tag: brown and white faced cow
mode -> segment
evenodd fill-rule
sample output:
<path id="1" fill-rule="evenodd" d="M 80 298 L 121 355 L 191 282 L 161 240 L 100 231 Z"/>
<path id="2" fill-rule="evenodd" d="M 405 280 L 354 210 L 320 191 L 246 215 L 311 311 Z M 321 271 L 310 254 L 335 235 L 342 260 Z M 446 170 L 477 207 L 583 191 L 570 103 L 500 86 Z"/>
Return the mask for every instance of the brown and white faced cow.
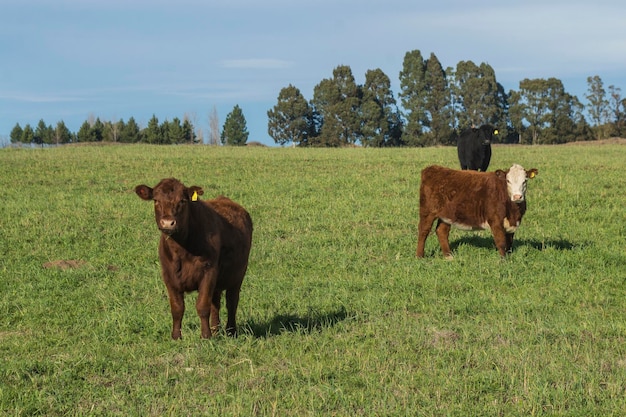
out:
<path id="1" fill-rule="evenodd" d="M 240 205 L 225 197 L 204 201 L 197 199 L 203 192 L 202 188 L 195 186 L 187 187 L 175 178 L 161 180 L 154 188 L 139 184 L 135 189 L 136 194 L 144 200 L 153 200 L 157 225 L 161 232 L 159 252 L 163 280 L 167 288 L 173 322 L 172 339 L 181 338 L 181 323 L 185 308 L 184 297 L 185 292 L 198 291 L 196 309 L 201 321 L 201 338 L 208 338 L 219 329 L 219 314 L 222 292 L 226 291 L 226 304 L 228 317 L 226 327 L 228 334 L 236 335 L 236 314 L 242 282 L 247 268 L 252 238 L 252 221 L 247 211 Z"/>
<path id="2" fill-rule="evenodd" d="M 504 257 L 512 248 L 513 237 L 526 211 L 526 193 L 527 179 L 536 177 L 537 169 L 526 170 L 516 163 L 509 170 L 492 172 L 460 171 L 438 166 L 429 166 L 422 171 L 420 190 L 420 219 L 418 229 L 418 241 L 416 257 L 424 257 L 425 242 L 436 218 L 437 220 L 436 233 L 445 258 L 452 258 L 448 237 L 451 226 L 464 230 L 491 230 L 500 255 Z"/>

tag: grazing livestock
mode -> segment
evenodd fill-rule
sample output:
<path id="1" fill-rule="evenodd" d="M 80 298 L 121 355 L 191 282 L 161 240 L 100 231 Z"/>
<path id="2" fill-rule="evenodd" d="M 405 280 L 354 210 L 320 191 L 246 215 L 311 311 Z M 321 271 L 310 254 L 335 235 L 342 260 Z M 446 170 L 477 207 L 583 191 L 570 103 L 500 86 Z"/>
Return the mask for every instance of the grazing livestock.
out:
<path id="1" fill-rule="evenodd" d="M 448 237 L 452 225 L 463 230 L 491 230 L 497 248 L 502 258 L 511 250 L 514 234 L 520 224 L 526 209 L 525 195 L 528 178 L 534 178 L 538 169 L 527 170 L 515 163 L 508 171 L 498 170 L 494 172 L 459 171 L 439 166 L 430 166 L 424 169 L 421 174 L 418 240 L 416 256 L 423 257 L 425 242 L 431 230 L 433 223 L 437 218 L 436 233 L 444 255 L 448 260 L 452 258 Z"/>
<path id="2" fill-rule="evenodd" d="M 472 128 L 464 130 L 461 134 L 458 140 L 457 147 L 458 156 L 462 170 L 479 170 L 486 173 L 491 157 L 491 144 L 493 136 L 498 134 L 497 129 L 490 125 L 483 125 L 479 128 Z"/>
<path id="3" fill-rule="evenodd" d="M 161 232 L 159 252 L 163 280 L 167 288 L 173 322 L 172 339 L 181 338 L 181 323 L 185 308 L 184 297 L 185 292 L 198 291 L 196 307 L 201 323 L 201 338 L 209 338 L 219 330 L 219 314 L 222 291 L 226 292 L 227 321 L 226 330 L 229 335 L 236 335 L 236 314 L 242 282 L 247 268 L 253 230 L 252 221 L 247 211 L 240 205 L 225 197 L 204 201 L 197 199 L 203 192 L 202 188 L 195 186 L 187 187 L 175 178 L 161 180 L 154 188 L 139 184 L 134 190 L 141 199 L 154 201 L 156 223 Z"/>

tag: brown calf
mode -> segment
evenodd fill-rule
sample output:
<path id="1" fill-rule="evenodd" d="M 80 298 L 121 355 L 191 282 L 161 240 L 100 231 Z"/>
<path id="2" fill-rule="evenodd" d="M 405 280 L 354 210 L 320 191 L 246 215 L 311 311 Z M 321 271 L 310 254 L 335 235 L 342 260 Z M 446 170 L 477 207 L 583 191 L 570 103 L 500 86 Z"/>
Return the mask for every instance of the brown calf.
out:
<path id="1" fill-rule="evenodd" d="M 153 188 L 139 184 L 134 190 L 141 199 L 154 201 L 156 223 L 161 232 L 159 252 L 163 280 L 167 288 L 173 322 L 172 339 L 181 338 L 181 323 L 185 308 L 184 297 L 185 292 L 198 291 L 196 309 L 201 321 L 201 338 L 210 338 L 219 328 L 219 314 L 222 291 L 226 292 L 227 321 L 226 328 L 229 335 L 236 335 L 236 314 L 242 282 L 247 268 L 253 230 L 251 218 L 246 210 L 225 196 L 203 202 L 197 198 L 204 191 L 198 186 L 187 187 L 178 180 L 171 178 L 162 180 Z"/>
<path id="2" fill-rule="evenodd" d="M 418 229 L 418 242 L 416 256 L 423 257 L 425 242 L 431 230 L 433 222 L 437 219 L 436 233 L 444 256 L 449 259 L 452 257 L 448 239 L 449 232 L 452 226 L 465 230 L 491 230 L 499 253 L 503 257 L 511 250 L 514 234 L 520 224 L 526 209 L 525 193 L 527 178 L 533 178 L 538 173 L 537 169 L 526 170 L 515 163 L 509 170 L 492 172 L 459 171 L 439 166 L 429 166 L 422 171 L 420 190 L 420 219 Z"/>

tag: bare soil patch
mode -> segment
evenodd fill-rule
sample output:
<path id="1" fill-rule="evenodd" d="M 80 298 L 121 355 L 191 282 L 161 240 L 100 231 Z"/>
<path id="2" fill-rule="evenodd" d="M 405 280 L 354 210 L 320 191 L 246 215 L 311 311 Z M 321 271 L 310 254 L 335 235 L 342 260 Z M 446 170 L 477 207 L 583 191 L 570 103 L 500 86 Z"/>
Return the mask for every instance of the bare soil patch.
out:
<path id="1" fill-rule="evenodd" d="M 87 261 L 77 260 L 55 260 L 57 261 L 52 261 L 44 263 L 43 267 L 47 269 L 53 268 L 57 268 L 63 270 L 80 268 L 81 267 L 87 265 Z"/>

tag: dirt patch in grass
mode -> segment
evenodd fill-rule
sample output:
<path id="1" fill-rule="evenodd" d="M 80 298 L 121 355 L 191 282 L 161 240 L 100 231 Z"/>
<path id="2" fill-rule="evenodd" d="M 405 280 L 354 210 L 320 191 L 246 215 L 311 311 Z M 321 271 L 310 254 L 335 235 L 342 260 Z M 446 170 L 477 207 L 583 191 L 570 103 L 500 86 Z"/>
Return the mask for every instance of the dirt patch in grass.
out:
<path id="1" fill-rule="evenodd" d="M 44 263 L 43 267 L 47 269 L 53 268 L 57 268 L 62 270 L 75 269 L 85 266 L 87 263 L 86 261 L 78 260 L 55 260 L 57 261 L 52 261 Z"/>

